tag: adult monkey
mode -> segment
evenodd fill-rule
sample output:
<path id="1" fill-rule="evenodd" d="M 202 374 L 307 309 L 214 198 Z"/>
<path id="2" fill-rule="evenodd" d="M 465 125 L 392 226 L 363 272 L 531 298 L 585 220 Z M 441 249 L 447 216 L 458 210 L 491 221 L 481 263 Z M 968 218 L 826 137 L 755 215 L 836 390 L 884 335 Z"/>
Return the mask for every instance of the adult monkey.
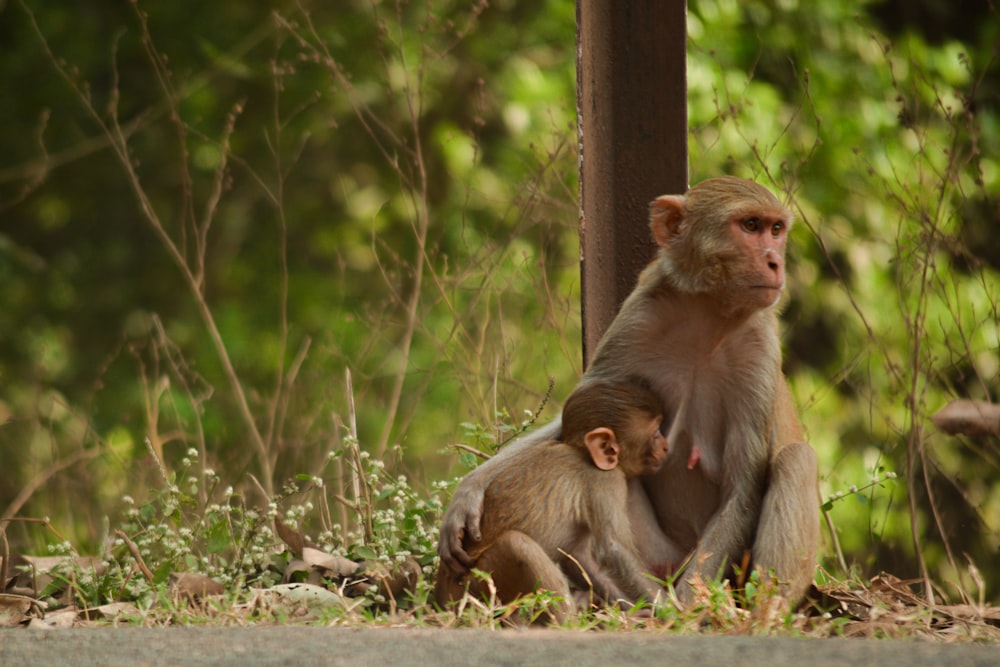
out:
<path id="1" fill-rule="evenodd" d="M 785 284 L 784 252 L 792 214 L 766 189 L 753 182 L 731 176 L 705 180 L 681 196 L 661 196 L 651 203 L 650 226 L 660 254 L 640 275 L 638 283 L 602 339 L 581 382 L 623 379 L 633 374 L 646 378 L 663 401 L 670 454 L 658 473 L 629 483 L 630 521 L 640 555 L 651 572 L 663 577 L 688 562 L 676 586 L 681 601 L 690 601 L 694 580 L 713 578 L 726 567 L 742 564 L 748 548 L 754 565 L 765 573 L 774 572 L 782 594 L 791 604 L 799 600 L 812 580 L 819 529 L 816 456 L 805 442 L 782 371 L 776 307 Z M 439 555 L 456 572 L 472 564 L 461 545 L 464 536 L 478 541 L 482 496 L 489 481 L 505 464 L 509 452 L 560 436 L 560 419 L 517 441 L 465 477 L 454 496 L 442 522 Z"/>

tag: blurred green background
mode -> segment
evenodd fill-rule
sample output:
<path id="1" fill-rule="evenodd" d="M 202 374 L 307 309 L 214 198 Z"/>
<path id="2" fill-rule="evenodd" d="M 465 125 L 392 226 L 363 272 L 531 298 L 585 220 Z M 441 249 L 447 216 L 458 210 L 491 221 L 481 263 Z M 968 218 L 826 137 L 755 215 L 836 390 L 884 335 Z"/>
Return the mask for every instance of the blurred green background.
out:
<path id="1" fill-rule="evenodd" d="M 79 4 L 19 0 L 0 2 L 0 77 L 5 93 L 0 114 L 0 517 L 45 517 L 81 551 L 97 550 L 126 495 L 143 497 L 192 450 L 227 483 L 247 487 L 250 473 L 270 492 L 295 475 L 325 474 L 342 483 L 327 461 L 351 433 L 352 401 L 360 447 L 421 486 L 459 476 L 469 465 L 450 444 L 461 442 L 487 451 L 550 398 L 540 420 L 551 417 L 580 374 L 574 6 L 572 0 L 248 2 L 181 3 L 152 0 Z M 811 441 L 820 456 L 823 499 L 843 492 L 828 514 L 847 565 L 866 575 L 886 570 L 905 578 L 927 571 L 947 595 L 977 594 L 981 575 L 989 599 L 1000 600 L 1000 452 L 995 441 L 936 433 L 927 418 L 955 396 L 991 400 L 1000 389 L 998 343 L 1000 244 L 1000 17 L 987 0 L 854 2 L 690 0 L 688 56 L 691 182 L 727 172 L 754 178 L 788 200 L 799 218 L 790 249 L 790 294 L 783 314 L 787 370 Z M 38 549 L 52 536 L 27 522 L 5 528 L 15 549 Z M 821 565 L 839 577 L 838 546 L 827 532 Z"/>

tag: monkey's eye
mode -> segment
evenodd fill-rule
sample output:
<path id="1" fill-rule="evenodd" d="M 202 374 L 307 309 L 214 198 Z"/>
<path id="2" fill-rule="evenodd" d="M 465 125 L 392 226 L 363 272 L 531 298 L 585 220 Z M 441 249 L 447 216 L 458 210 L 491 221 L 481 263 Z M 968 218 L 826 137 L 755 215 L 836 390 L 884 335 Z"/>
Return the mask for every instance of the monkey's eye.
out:
<path id="1" fill-rule="evenodd" d="M 744 231 L 751 233 L 755 233 L 760 230 L 761 222 L 759 218 L 753 217 L 749 217 L 741 220 L 741 226 Z"/>
<path id="2" fill-rule="evenodd" d="M 772 235 L 776 237 L 780 235 L 785 229 L 785 225 L 783 221 L 779 221 L 772 224 L 771 231 Z"/>

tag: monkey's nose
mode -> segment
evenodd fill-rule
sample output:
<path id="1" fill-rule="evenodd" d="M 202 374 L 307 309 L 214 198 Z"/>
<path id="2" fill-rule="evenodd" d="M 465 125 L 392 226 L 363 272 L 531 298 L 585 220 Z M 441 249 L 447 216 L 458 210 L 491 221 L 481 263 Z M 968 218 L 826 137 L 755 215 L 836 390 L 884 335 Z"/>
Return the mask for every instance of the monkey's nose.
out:
<path id="1" fill-rule="evenodd" d="M 782 258 L 771 255 L 768 258 L 767 265 L 777 284 L 784 285 L 784 266 Z"/>

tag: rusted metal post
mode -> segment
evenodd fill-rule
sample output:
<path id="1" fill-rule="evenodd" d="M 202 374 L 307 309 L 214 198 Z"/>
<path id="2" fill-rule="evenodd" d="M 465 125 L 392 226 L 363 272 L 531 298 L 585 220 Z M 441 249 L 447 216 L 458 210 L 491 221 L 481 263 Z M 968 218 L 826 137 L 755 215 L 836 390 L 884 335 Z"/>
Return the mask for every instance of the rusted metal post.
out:
<path id="1" fill-rule="evenodd" d="M 581 278 L 584 364 L 588 363 L 601 337 L 634 285 L 639 272 L 655 251 L 648 228 L 648 205 L 657 195 L 687 191 L 686 30 L 686 0 L 577 0 L 577 94 L 580 152 L 580 198 Z"/>

